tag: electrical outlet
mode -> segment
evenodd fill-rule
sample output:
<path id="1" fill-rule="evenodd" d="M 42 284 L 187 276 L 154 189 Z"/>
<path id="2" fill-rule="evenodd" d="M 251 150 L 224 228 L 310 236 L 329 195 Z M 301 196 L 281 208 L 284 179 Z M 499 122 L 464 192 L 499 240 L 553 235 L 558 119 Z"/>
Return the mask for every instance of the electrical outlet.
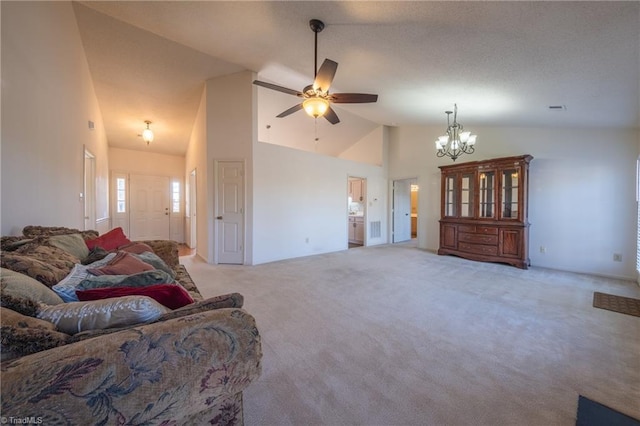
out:
<path id="1" fill-rule="evenodd" d="M 306 237 L 305 239 L 305 243 L 307 243 L 308 245 L 309 241 L 309 237 Z"/>
<path id="2" fill-rule="evenodd" d="M 545 254 L 546 252 L 546 247 L 544 246 L 540 246 L 540 253 Z"/>
<path id="3" fill-rule="evenodd" d="M 618 253 L 614 253 L 613 256 L 613 261 L 618 262 L 622 262 L 622 254 Z"/>

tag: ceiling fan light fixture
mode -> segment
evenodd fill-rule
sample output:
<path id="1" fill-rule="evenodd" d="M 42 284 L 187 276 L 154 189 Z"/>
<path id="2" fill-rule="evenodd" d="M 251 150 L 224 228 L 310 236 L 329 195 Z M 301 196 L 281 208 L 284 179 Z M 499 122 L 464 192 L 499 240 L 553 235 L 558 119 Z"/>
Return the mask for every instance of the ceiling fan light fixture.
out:
<path id="1" fill-rule="evenodd" d="M 315 118 L 322 117 L 327 111 L 329 107 L 329 103 L 326 99 L 319 97 L 311 97 L 313 98 L 308 98 L 303 101 L 302 105 L 306 113 L 310 116 Z"/>
<path id="2" fill-rule="evenodd" d="M 154 135 L 152 131 L 150 130 L 149 126 L 152 122 L 148 120 L 145 120 L 146 125 L 146 129 L 143 130 L 142 135 L 143 140 L 149 145 L 154 139 Z"/>

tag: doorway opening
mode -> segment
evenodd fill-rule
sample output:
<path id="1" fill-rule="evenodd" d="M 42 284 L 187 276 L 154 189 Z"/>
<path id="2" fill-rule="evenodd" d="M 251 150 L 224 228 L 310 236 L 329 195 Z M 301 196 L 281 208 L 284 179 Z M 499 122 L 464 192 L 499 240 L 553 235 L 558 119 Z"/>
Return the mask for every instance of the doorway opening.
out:
<path id="1" fill-rule="evenodd" d="M 94 155 L 90 151 L 85 148 L 84 151 L 84 171 L 83 192 L 82 196 L 84 203 L 84 229 L 86 230 L 95 229 L 96 225 L 96 189 L 95 176 L 96 174 L 95 167 L 96 160 Z"/>
<path id="2" fill-rule="evenodd" d="M 407 178 L 409 179 L 393 180 L 392 231 L 392 243 L 405 242 L 417 237 L 418 223 L 418 187 L 416 178 Z"/>
<path id="3" fill-rule="evenodd" d="M 348 215 L 347 219 L 348 229 L 348 248 L 363 247 L 366 243 L 365 221 L 366 211 L 366 179 L 360 177 L 348 176 Z"/>
<path id="4" fill-rule="evenodd" d="M 197 239 L 197 223 L 196 219 L 197 209 L 197 186 L 196 169 L 193 169 L 189 176 L 188 191 L 186 191 L 187 198 L 186 203 L 186 214 L 187 224 L 186 229 L 188 233 L 188 237 L 186 240 L 187 244 L 190 249 L 196 249 Z"/>

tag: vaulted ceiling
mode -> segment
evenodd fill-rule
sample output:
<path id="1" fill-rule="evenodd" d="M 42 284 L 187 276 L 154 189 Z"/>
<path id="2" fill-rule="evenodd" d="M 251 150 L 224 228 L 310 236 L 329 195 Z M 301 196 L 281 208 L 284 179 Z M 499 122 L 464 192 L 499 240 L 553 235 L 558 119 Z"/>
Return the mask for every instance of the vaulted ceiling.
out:
<path id="1" fill-rule="evenodd" d="M 334 126 L 321 119 L 317 124 L 301 111 L 283 119 L 274 116 L 300 101 L 292 96 L 258 87 L 259 139 L 334 154 L 338 153 L 379 125 L 442 125 L 444 131 L 447 111 L 457 102 L 460 120 L 465 126 L 584 127 L 640 128 L 640 2 L 395 2 L 308 1 L 298 2 L 107 1 L 73 3 L 110 146 L 181 155 L 185 152 L 206 79 L 243 70 L 255 71 L 259 79 L 297 90 L 313 82 L 314 36 L 307 23 L 314 17 L 327 25 L 318 38 L 319 64 L 325 57 L 340 63 L 331 89 L 335 92 L 378 93 L 378 103 L 334 106 L 342 122 Z M 148 118 L 157 137 L 148 148 L 138 137 Z M 322 149 L 313 148 L 314 135 L 319 135 Z M 557 112 L 547 108 L 553 104 L 567 108 Z"/>

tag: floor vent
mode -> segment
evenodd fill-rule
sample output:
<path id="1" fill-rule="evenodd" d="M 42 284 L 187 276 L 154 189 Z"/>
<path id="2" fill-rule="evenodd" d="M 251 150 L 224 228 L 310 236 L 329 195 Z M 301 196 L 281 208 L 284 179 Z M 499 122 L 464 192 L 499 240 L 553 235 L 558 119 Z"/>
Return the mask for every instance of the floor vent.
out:
<path id="1" fill-rule="evenodd" d="M 380 238 L 381 236 L 381 221 L 374 221 L 370 222 L 370 238 Z"/>

